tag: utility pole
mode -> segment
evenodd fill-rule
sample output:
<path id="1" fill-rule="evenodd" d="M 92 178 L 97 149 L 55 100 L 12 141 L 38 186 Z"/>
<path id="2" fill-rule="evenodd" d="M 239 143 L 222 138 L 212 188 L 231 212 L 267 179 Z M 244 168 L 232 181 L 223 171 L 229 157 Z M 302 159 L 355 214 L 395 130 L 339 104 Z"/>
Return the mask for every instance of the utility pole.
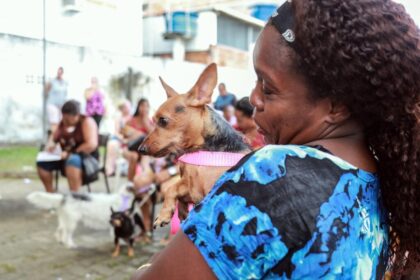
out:
<path id="1" fill-rule="evenodd" d="M 47 103 L 46 97 L 47 99 L 46 92 L 46 43 L 47 45 L 46 38 L 46 0 L 43 0 L 43 68 L 42 85 L 43 83 L 42 90 L 42 138 L 45 142 L 47 139 L 47 106 L 46 101 Z"/>
<path id="2" fill-rule="evenodd" d="M 133 78 L 133 69 L 130 67 L 128 67 L 128 71 L 126 92 L 127 96 L 126 97 L 131 103 L 132 101 L 132 96 Z"/>

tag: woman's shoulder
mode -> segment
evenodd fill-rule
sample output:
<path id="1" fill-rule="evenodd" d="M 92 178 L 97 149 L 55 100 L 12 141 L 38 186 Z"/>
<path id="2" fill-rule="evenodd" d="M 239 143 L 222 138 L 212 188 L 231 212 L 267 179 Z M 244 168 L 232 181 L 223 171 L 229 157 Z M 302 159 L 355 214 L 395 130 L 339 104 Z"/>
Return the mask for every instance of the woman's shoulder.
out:
<path id="1" fill-rule="evenodd" d="M 128 119 L 126 122 L 127 125 L 132 126 L 136 126 L 137 122 L 136 117 L 133 116 L 129 118 Z"/>
<path id="2" fill-rule="evenodd" d="M 81 115 L 81 120 L 80 122 L 81 126 L 87 129 L 90 129 L 96 126 L 97 126 L 96 123 L 92 117 L 84 115 Z"/>
<path id="3" fill-rule="evenodd" d="M 251 153 L 244 157 L 236 166 L 229 170 L 229 172 L 241 172 L 247 174 L 246 178 L 252 178 L 258 175 L 265 175 L 269 179 L 273 179 L 281 177 L 288 171 L 307 173 L 310 170 L 325 169 L 329 167 L 331 171 L 335 169 L 344 171 L 351 170 L 357 170 L 357 168 L 344 160 L 333 155 L 327 151 L 317 148 L 308 146 L 288 145 L 268 145 Z"/>

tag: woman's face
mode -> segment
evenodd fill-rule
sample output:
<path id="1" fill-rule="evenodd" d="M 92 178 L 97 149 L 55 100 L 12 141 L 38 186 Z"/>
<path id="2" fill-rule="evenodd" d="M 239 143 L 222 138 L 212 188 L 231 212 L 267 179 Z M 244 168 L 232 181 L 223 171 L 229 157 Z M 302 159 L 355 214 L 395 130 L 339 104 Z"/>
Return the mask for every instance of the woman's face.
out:
<path id="1" fill-rule="evenodd" d="M 241 131 L 245 131 L 249 129 L 255 129 L 255 123 L 253 119 L 245 114 L 241 111 L 239 110 L 235 110 L 235 116 L 237 120 L 237 125 Z"/>
<path id="2" fill-rule="evenodd" d="M 251 95 L 250 101 L 255 106 L 254 113 L 254 118 L 260 133 L 264 135 L 266 143 L 271 144 L 304 144 L 316 140 L 320 135 L 321 128 L 326 110 L 325 106 L 321 105 L 322 102 L 314 102 L 309 99 L 309 90 L 306 86 L 303 78 L 291 71 L 291 57 L 293 54 L 290 48 L 280 44 L 280 34 L 271 26 L 267 26 L 260 35 L 255 47 L 254 54 L 254 66 L 257 77 L 256 85 Z"/>
<path id="3" fill-rule="evenodd" d="M 141 116 L 148 116 L 149 114 L 150 107 L 148 102 L 142 102 L 139 106 L 139 111 Z"/>
<path id="4" fill-rule="evenodd" d="M 65 127 L 71 127 L 77 125 L 78 122 L 80 118 L 80 116 L 79 114 L 75 115 L 69 114 L 63 114 L 62 117 L 62 121 Z"/>

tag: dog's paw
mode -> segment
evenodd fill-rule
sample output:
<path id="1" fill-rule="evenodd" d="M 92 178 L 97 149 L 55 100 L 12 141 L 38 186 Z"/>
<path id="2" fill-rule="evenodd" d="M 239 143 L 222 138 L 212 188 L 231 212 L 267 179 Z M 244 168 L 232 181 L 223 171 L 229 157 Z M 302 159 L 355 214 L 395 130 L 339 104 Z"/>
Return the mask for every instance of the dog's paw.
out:
<path id="1" fill-rule="evenodd" d="M 118 257 L 120 252 L 115 250 L 112 254 L 111 256 L 115 258 L 116 257 Z"/>
<path id="2" fill-rule="evenodd" d="M 178 217 L 180 221 L 184 221 L 187 217 L 189 213 L 188 203 L 179 203 L 178 206 Z"/>
<path id="3" fill-rule="evenodd" d="M 134 257 L 134 249 L 130 247 L 128 249 L 128 257 Z"/>
<path id="4" fill-rule="evenodd" d="M 171 218 L 162 218 L 160 215 L 155 221 L 153 226 L 155 230 L 158 227 L 163 227 L 168 224 L 170 223 Z"/>

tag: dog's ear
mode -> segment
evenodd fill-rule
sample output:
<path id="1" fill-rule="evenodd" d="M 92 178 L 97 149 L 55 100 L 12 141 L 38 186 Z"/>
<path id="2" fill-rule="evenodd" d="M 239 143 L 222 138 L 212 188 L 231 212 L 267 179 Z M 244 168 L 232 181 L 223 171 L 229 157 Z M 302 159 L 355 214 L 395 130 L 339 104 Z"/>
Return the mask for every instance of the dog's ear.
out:
<path id="1" fill-rule="evenodd" d="M 163 80 L 162 77 L 159 77 L 161 83 L 167 95 L 167 97 L 168 99 L 177 95 L 179 94 Z"/>
<path id="2" fill-rule="evenodd" d="M 111 213 L 114 214 L 115 213 L 112 207 L 110 207 Z"/>
<path id="3" fill-rule="evenodd" d="M 208 65 L 204 71 L 203 71 L 198 80 L 194 86 L 189 93 L 189 105 L 194 107 L 203 106 L 211 102 L 211 97 L 216 86 L 217 82 L 217 67 L 215 63 L 211 63 L 213 64 Z"/>

